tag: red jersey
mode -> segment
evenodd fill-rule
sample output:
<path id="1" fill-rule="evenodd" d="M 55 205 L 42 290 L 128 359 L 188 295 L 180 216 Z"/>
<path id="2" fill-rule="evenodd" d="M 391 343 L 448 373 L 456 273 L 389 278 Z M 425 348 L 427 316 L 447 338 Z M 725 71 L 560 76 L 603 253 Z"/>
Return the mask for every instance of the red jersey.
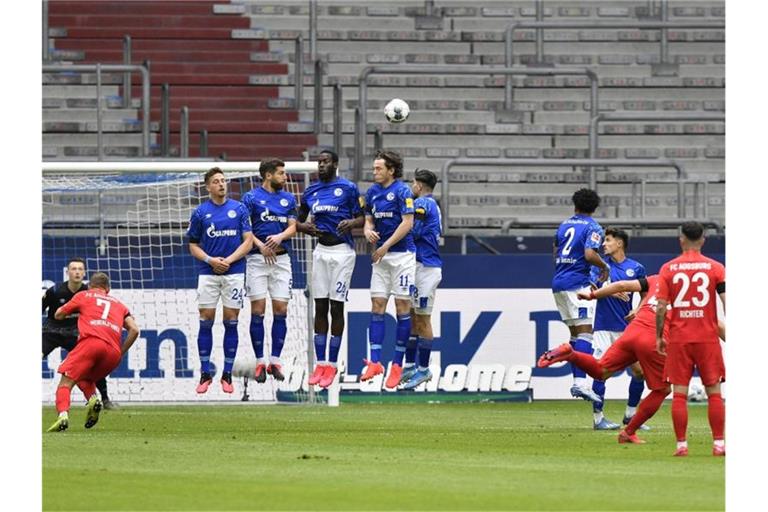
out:
<path id="1" fill-rule="evenodd" d="M 651 329 L 655 334 L 656 324 L 657 298 L 656 293 L 659 275 L 646 276 L 648 287 L 648 291 L 641 303 L 634 319 L 632 320 L 631 325 L 635 325 Z M 672 312 L 668 309 L 665 322 L 664 331 L 664 338 L 668 338 L 669 326 Z"/>
<path id="2" fill-rule="evenodd" d="M 663 265 L 660 270 L 656 296 L 658 300 L 666 300 L 672 307 L 670 327 L 669 343 L 719 343 L 716 295 L 720 289 L 724 290 L 725 282 L 725 267 L 720 263 L 704 256 L 698 251 L 688 251 Z"/>
<path id="3" fill-rule="evenodd" d="M 79 339 L 91 338 L 93 337 L 101 339 L 120 350 L 123 326 L 125 318 L 130 315 L 128 308 L 115 298 L 106 294 L 103 290 L 97 288 L 77 293 L 72 299 L 60 308 L 62 312 L 68 315 L 79 311 L 78 327 L 79 333 Z"/>

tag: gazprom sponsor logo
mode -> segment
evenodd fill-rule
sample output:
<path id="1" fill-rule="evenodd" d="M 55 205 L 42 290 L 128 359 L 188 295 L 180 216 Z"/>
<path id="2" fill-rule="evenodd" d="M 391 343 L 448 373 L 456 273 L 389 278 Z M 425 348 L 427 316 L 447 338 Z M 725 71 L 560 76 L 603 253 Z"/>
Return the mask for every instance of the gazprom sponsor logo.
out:
<path id="1" fill-rule="evenodd" d="M 374 212 L 374 217 L 378 219 L 381 218 L 393 218 L 394 216 L 394 212 Z"/>
<path id="2" fill-rule="evenodd" d="M 238 236 L 238 229 L 230 229 L 216 230 L 215 225 L 213 223 L 207 228 L 206 232 L 207 236 L 211 238 L 223 237 L 234 236 Z"/>

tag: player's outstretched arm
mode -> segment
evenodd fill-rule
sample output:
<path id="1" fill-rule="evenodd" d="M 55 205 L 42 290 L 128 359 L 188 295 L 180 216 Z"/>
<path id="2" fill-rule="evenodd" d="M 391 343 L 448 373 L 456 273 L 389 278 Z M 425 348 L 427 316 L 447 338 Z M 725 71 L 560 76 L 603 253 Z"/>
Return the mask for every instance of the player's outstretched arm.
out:
<path id="1" fill-rule="evenodd" d="M 224 261 L 230 266 L 234 263 L 238 261 L 250 252 L 253 247 L 254 241 L 254 237 L 251 231 L 244 231 L 242 235 L 242 242 L 234 252 L 225 258 L 224 257 Z"/>
<path id="2" fill-rule="evenodd" d="M 364 226 L 365 222 L 365 218 L 363 214 L 361 214 L 352 219 L 345 219 L 339 222 L 337 229 L 337 233 L 344 234 L 354 229 L 360 228 Z"/>
<path id="3" fill-rule="evenodd" d="M 724 322 L 720 320 L 718 320 L 718 333 L 720 338 L 724 341 L 726 340 L 726 327 Z"/>
<path id="4" fill-rule="evenodd" d="M 590 292 L 579 292 L 578 297 L 585 300 L 601 299 L 616 294 L 626 292 L 639 292 L 642 290 L 642 286 L 639 280 L 624 280 L 611 283 Z"/>
<path id="5" fill-rule="evenodd" d="M 68 316 L 75 312 L 79 311 L 80 307 L 80 294 L 76 294 L 71 300 L 60 307 L 56 311 L 54 316 L 56 320 L 64 320 Z"/>
<path id="6" fill-rule="evenodd" d="M 598 267 L 600 270 L 600 274 L 598 279 L 601 283 L 607 280 L 609 276 L 609 268 L 605 261 L 601 258 L 599 253 L 595 249 L 588 248 L 584 250 L 584 255 L 587 262 L 594 266 Z"/>
<path id="7" fill-rule="evenodd" d="M 273 249 L 277 249 L 283 241 L 287 240 L 296 234 L 297 228 L 297 223 L 295 218 L 288 218 L 288 225 L 285 230 L 278 234 L 273 235 L 269 235 L 266 239 L 266 245 Z"/>
<path id="8" fill-rule="evenodd" d="M 364 231 L 364 235 L 366 239 L 369 243 L 374 244 L 379 240 L 380 236 L 375 230 L 375 226 L 374 219 L 372 215 L 365 215 Z"/>
<path id="9" fill-rule="evenodd" d="M 659 298 L 657 299 L 656 316 L 656 328 L 657 348 L 657 352 L 663 355 L 666 355 L 666 341 L 663 337 L 664 327 L 668 304 L 667 300 Z"/>
<path id="10" fill-rule="evenodd" d="M 307 222 L 310 211 L 305 203 L 300 204 L 297 217 L 296 232 L 305 234 L 316 237 L 320 236 L 320 232 L 317 228 L 313 222 Z"/>
<path id="11" fill-rule="evenodd" d="M 125 354 L 130 348 L 139 336 L 140 332 L 138 325 L 135 320 L 132 316 L 127 316 L 124 321 L 124 325 L 128 332 L 125 340 L 122 345 L 121 350 L 121 356 Z"/>

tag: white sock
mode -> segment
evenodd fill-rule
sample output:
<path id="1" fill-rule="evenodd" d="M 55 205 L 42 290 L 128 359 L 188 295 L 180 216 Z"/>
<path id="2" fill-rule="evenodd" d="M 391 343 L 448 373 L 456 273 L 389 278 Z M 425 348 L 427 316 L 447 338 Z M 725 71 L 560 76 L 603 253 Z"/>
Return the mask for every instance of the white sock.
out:
<path id="1" fill-rule="evenodd" d="M 325 364 L 332 366 L 331 367 L 335 368 L 337 367 L 337 363 L 335 362 L 329 362 Z"/>
<path id="2" fill-rule="evenodd" d="M 415 363 L 413 363 L 405 362 L 403 368 L 404 369 L 406 369 L 411 368 L 415 366 Z"/>
<path id="3" fill-rule="evenodd" d="M 724 439 L 720 439 L 722 440 L 714 440 L 713 442 L 714 446 L 720 448 L 724 448 L 725 444 L 724 443 Z"/>
<path id="4" fill-rule="evenodd" d="M 604 415 L 602 411 L 598 411 L 600 412 L 594 412 L 593 415 L 594 419 L 594 423 L 597 424 L 601 422 L 599 421 L 602 421 L 604 417 Z"/>
<path id="5" fill-rule="evenodd" d="M 68 419 L 68 411 L 62 411 L 64 412 L 60 412 L 58 416 L 60 418 Z"/>
<path id="6" fill-rule="evenodd" d="M 585 377 L 574 377 L 574 385 L 575 385 L 582 388 L 586 388 L 587 386 L 587 378 Z"/>
<path id="7" fill-rule="evenodd" d="M 625 417 L 631 418 L 632 417 L 635 415 L 637 408 L 638 407 L 635 407 L 627 406 L 625 410 Z"/>
<path id="8" fill-rule="evenodd" d="M 687 448 L 687 441 L 678 441 L 677 444 L 677 449 L 684 448 L 684 447 Z"/>
<path id="9" fill-rule="evenodd" d="M 266 364 L 266 362 L 265 358 L 261 357 L 263 358 L 257 358 L 257 364 Z"/>
<path id="10" fill-rule="evenodd" d="M 280 358 L 276 356 L 270 356 L 270 364 L 277 365 L 281 365 Z"/>

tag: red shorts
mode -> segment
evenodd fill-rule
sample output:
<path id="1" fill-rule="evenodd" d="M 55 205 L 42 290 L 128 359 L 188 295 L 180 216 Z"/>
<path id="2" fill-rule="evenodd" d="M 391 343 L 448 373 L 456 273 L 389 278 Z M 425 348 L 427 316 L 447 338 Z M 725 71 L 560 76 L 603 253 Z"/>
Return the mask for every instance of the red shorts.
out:
<path id="1" fill-rule="evenodd" d="M 78 341 L 75 347 L 58 367 L 58 373 L 65 375 L 75 381 L 97 381 L 105 377 L 115 369 L 120 364 L 121 354 L 119 350 L 99 338 L 86 338 Z"/>
<path id="2" fill-rule="evenodd" d="M 666 384 L 663 378 L 663 371 L 666 357 L 656 352 L 656 339 L 655 334 L 652 330 L 645 327 L 630 324 L 621 336 L 612 344 L 599 361 L 604 368 L 612 372 L 620 371 L 639 360 L 647 386 L 652 390 L 660 390 L 665 388 Z"/>
<path id="3" fill-rule="evenodd" d="M 706 387 L 725 381 L 725 369 L 720 343 L 670 343 L 667 347 L 667 362 L 664 369 L 664 380 L 677 385 L 688 385 L 693 374 L 694 366 L 698 369 L 702 382 Z"/>

